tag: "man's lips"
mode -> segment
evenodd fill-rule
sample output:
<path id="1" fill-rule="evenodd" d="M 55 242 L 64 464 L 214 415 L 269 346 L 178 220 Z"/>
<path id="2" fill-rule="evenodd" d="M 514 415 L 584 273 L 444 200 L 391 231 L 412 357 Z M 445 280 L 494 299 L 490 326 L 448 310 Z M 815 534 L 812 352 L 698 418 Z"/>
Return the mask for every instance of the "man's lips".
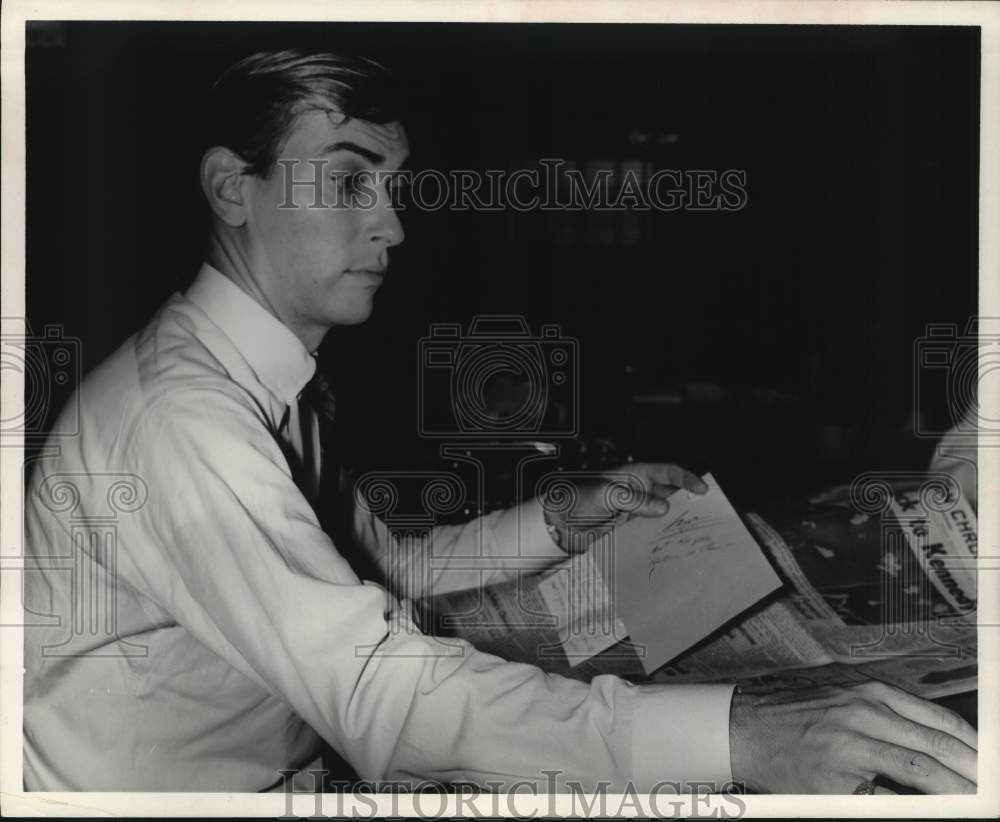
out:
<path id="1" fill-rule="evenodd" d="M 346 272 L 352 275 L 380 281 L 384 279 L 387 269 L 385 268 L 379 268 L 362 268 L 350 269 Z"/>

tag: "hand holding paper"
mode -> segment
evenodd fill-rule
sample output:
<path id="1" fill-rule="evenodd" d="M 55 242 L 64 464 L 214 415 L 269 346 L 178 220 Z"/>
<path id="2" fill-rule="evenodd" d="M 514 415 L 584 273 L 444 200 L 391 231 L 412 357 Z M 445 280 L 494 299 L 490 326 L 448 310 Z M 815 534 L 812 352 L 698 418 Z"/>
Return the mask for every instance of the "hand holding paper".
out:
<path id="1" fill-rule="evenodd" d="M 705 475 L 708 492 L 701 496 L 682 489 L 670 497 L 670 513 L 660 518 L 636 518 L 615 528 L 613 593 L 616 613 L 628 629 L 631 640 L 640 650 L 644 668 L 649 674 L 780 586 L 780 580 L 710 473 Z"/>
<path id="2" fill-rule="evenodd" d="M 575 475 L 571 473 L 559 474 L 549 485 L 542 498 L 546 521 L 555 531 L 554 537 L 563 549 L 571 554 L 586 550 L 588 543 L 576 541 L 570 538 L 575 525 L 590 525 L 618 518 L 629 518 L 633 516 L 660 517 L 669 510 L 671 495 L 679 489 L 703 495 L 707 490 L 705 482 L 695 474 L 677 465 L 662 463 L 632 463 L 602 474 Z"/>

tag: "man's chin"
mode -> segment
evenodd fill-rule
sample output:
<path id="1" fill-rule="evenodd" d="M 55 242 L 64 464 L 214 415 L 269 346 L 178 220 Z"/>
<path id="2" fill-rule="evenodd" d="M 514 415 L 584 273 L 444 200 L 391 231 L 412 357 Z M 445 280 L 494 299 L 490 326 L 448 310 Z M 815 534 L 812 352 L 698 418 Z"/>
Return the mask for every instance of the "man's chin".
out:
<path id="1" fill-rule="evenodd" d="M 348 307 L 341 307 L 336 311 L 331 319 L 331 326 L 349 326 L 362 324 L 368 320 L 372 316 L 374 308 L 371 302 L 366 305 L 360 305 Z"/>

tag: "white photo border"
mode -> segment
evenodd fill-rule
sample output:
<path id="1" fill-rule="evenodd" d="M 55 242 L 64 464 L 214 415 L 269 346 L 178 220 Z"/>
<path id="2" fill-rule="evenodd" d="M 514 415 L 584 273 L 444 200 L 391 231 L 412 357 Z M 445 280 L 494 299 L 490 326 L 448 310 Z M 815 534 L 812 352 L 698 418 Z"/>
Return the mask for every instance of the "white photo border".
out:
<path id="1" fill-rule="evenodd" d="M 976 26 L 981 28 L 981 112 L 979 206 L 979 316 L 1000 317 L 1000 5 L 975 2 L 844 1 L 826 0 L 739 2 L 651 2 L 647 0 L 492 0 L 488 3 L 439 0 L 339 0 L 335 3 L 301 0 L 205 0 L 183 5 L 167 0 L 46 0 L 42 2 L 8 0 L 2 6 L 2 208 L 0 212 L 1 296 L 4 316 L 25 316 L 25 20 L 142 20 L 384 22 L 562 22 L 743 24 Z M 22 706 L 23 628 L 0 627 L 0 811 L 6 816 L 197 816 L 288 817 L 287 798 L 282 794 L 172 793 L 24 793 L 22 786 Z M 1000 630 L 980 630 L 979 657 L 979 793 L 974 796 L 741 796 L 747 817 L 995 817 L 1000 815 L 1000 782 L 984 776 L 999 773 L 1000 707 Z M 23 504 L 20 448 L 0 448 L 0 570 L 0 626 L 18 626 L 21 618 L 20 576 L 18 572 Z M 717 796 L 679 796 L 658 802 L 659 809 L 674 807 L 677 817 L 734 816 L 732 802 Z M 428 809 L 405 796 L 369 795 L 353 807 L 359 819 L 391 813 L 412 815 Z M 1000 449 L 980 448 L 979 500 L 1000 500 Z M 1000 626 L 1000 574 L 980 574 L 979 609 L 982 624 Z M 981 557 L 1000 558 L 1000 528 L 996 507 L 981 503 L 979 514 Z M 521 816 L 571 813 L 571 797 L 519 796 L 516 807 Z M 986 419 L 1000 419 L 1000 380 L 983 383 L 980 399 Z M 0 387 L 6 417 L 24 405 L 21 383 L 4 378 Z M 430 806 L 446 815 L 471 812 L 474 802 L 454 796 Z M 647 798 L 637 805 L 608 796 L 608 806 L 639 817 L 651 808 Z M 317 811 L 313 796 L 296 795 L 292 813 L 307 817 Z M 489 816 L 489 796 L 477 805 Z M 353 804 L 345 802 L 339 810 L 350 816 Z"/>

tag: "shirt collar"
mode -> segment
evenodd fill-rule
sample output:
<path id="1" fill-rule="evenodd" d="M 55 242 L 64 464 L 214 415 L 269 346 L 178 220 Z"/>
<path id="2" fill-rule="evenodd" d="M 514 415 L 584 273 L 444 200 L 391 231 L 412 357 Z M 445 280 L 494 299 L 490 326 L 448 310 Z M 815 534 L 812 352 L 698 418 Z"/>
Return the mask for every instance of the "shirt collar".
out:
<path id="1" fill-rule="evenodd" d="M 291 406 L 315 372 L 316 360 L 292 331 L 248 295 L 231 280 L 209 264 L 204 263 L 194 281 L 186 292 L 186 297 L 198 306 L 223 332 L 236 347 L 265 387 L 281 400 Z"/>

